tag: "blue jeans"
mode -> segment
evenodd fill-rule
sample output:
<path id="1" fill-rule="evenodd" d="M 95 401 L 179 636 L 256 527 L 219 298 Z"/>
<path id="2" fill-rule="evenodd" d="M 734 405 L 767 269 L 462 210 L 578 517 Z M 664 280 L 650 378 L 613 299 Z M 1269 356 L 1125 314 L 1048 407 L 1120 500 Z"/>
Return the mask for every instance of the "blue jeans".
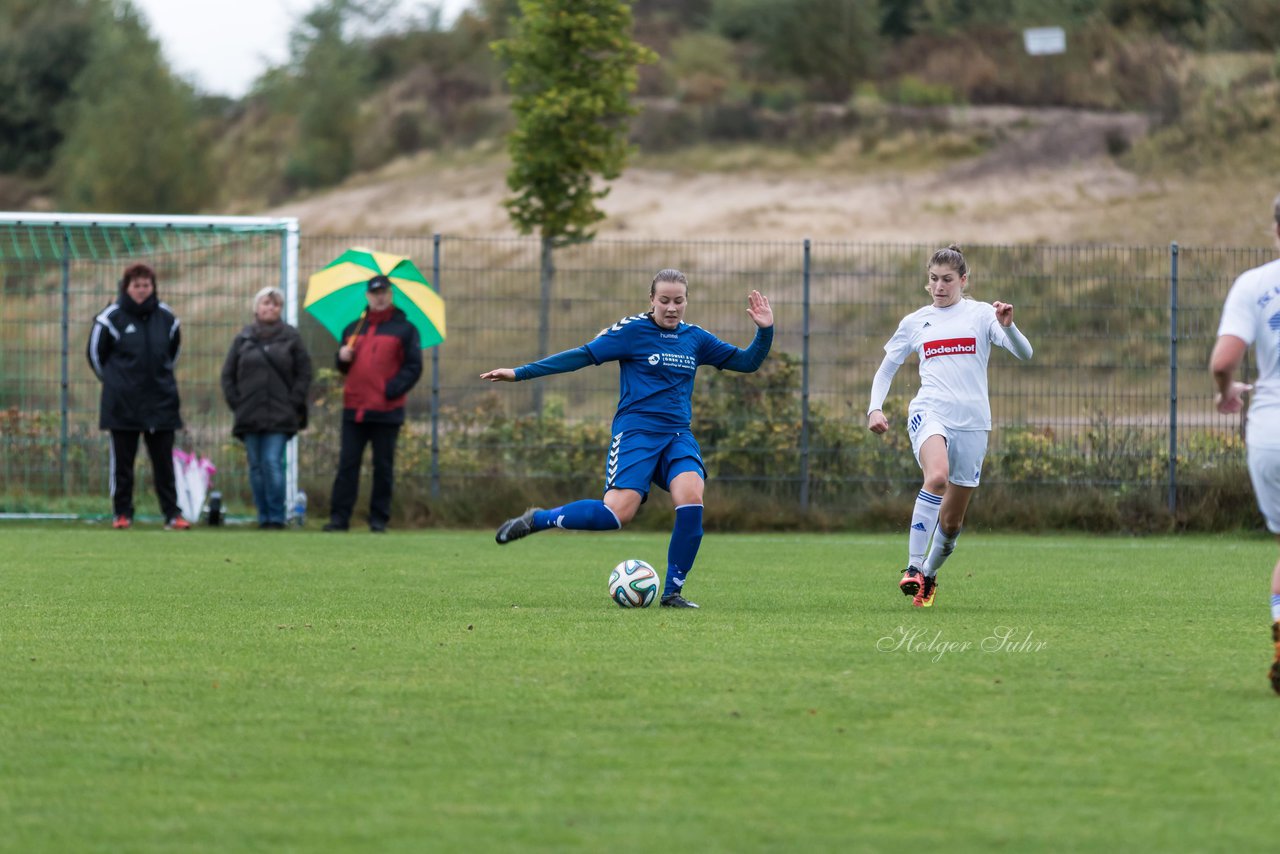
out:
<path id="1" fill-rule="evenodd" d="M 246 433 L 243 438 L 248 458 L 251 489 L 257 510 L 259 523 L 285 523 L 286 486 L 285 479 L 285 451 L 288 438 L 286 434 L 276 432 Z"/>

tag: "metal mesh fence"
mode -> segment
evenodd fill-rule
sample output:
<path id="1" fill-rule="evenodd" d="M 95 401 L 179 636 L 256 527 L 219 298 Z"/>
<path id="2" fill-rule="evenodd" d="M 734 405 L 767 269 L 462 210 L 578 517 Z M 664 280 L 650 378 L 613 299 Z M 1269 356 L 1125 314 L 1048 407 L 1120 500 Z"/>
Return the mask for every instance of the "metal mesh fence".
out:
<path id="1" fill-rule="evenodd" d="M 755 332 L 746 312 L 746 293 L 755 288 L 769 296 L 777 318 L 774 354 L 758 377 L 701 372 L 694 423 L 713 477 L 799 504 L 839 502 L 868 487 L 902 493 L 918 487 L 919 475 L 906 444 L 901 417 L 919 382 L 914 359 L 899 371 L 890 396 L 891 434 L 881 439 L 866 432 L 864 414 L 872 376 L 898 320 L 926 303 L 924 266 L 933 246 L 820 242 L 601 241 L 557 250 L 551 298 L 542 299 L 538 240 L 423 237 L 302 236 L 298 261 L 302 282 L 351 245 L 413 258 L 448 303 L 448 341 L 427 354 L 425 377 L 409 398 L 409 417 L 397 453 L 398 484 L 415 486 L 422 497 L 491 486 L 495 478 L 598 483 L 617 392 L 617 366 L 605 366 L 525 384 L 493 386 L 478 379 L 487 368 L 515 366 L 583 343 L 615 319 L 647 309 L 649 280 L 662 267 L 682 268 L 692 282 L 687 319 L 742 347 Z M 1017 320 L 1037 351 L 1027 364 L 997 349 L 989 370 L 994 424 L 984 482 L 1034 487 L 1061 483 L 1168 490 L 1171 499 L 1227 466 L 1239 469 L 1241 420 L 1216 414 L 1205 366 L 1226 292 L 1237 273 L 1271 259 L 1267 251 L 1212 247 L 965 246 L 974 298 L 1015 303 Z M 249 505 L 242 449 L 230 436 L 231 419 L 217 384 L 222 360 L 235 332 L 249 319 L 252 293 L 280 279 L 279 235 L 199 231 L 42 233 L 0 228 L 0 297 L 4 307 L 0 355 L 0 410 L 3 420 L 2 510 L 106 509 L 106 442 L 96 430 L 98 386 L 82 355 L 92 317 L 116 294 L 116 280 L 127 261 L 146 260 L 160 272 L 159 292 L 183 320 L 184 348 L 178 371 L 189 447 L 209 454 L 219 467 L 218 485 L 232 504 Z M 298 324 L 318 369 L 311 429 L 300 437 L 299 480 L 320 503 L 327 495 L 336 457 L 341 388 L 333 363 L 336 342 L 303 311 Z M 567 429 L 553 436 L 544 425 L 534 440 L 519 427 L 536 411 Z"/>

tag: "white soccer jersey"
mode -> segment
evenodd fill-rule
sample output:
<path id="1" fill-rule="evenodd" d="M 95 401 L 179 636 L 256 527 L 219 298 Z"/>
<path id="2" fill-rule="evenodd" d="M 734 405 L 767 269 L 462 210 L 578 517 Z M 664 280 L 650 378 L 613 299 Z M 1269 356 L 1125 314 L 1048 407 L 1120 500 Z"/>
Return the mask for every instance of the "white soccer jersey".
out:
<path id="1" fill-rule="evenodd" d="M 988 391 L 987 367 L 992 343 L 1012 351 L 1006 329 L 997 321 L 994 307 L 989 303 L 963 299 L 949 307 L 926 306 L 904 318 L 884 348 L 888 358 L 898 365 L 904 363 L 911 352 L 915 352 L 920 361 L 921 388 L 909 406 L 910 414 L 929 412 L 948 427 L 957 430 L 991 430 L 991 416 Z"/>
<path id="2" fill-rule="evenodd" d="M 1258 369 L 1248 413 L 1247 440 L 1254 447 L 1280 448 L 1280 259 L 1245 272 L 1237 278 L 1227 296 L 1218 335 L 1232 335 L 1255 347 Z"/>

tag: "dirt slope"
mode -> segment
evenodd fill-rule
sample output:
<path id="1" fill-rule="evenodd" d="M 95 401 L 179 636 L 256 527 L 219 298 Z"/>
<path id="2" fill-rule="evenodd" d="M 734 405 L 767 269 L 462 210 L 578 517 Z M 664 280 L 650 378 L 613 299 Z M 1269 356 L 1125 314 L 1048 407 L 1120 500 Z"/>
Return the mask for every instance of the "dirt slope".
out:
<path id="1" fill-rule="evenodd" d="M 796 157 L 782 169 L 701 170 L 679 164 L 655 168 L 643 157 L 615 182 L 602 206 L 609 216 L 598 232 L 603 237 L 658 239 L 819 240 L 991 243 L 1055 242 L 1164 243 L 1177 238 L 1184 243 L 1258 245 L 1264 235 L 1258 221 L 1277 189 L 1242 179 L 1242 186 L 1227 186 L 1221 181 L 1141 178 L 1111 155 L 1146 134 L 1147 120 L 1141 116 L 1056 110 L 968 109 L 951 123 L 961 133 L 983 134 L 995 143 L 980 156 L 909 168 L 869 159 L 854 141 L 809 161 Z M 306 233 L 378 234 L 438 232 L 466 236 L 513 236 L 504 208 L 506 160 L 499 154 L 443 159 L 430 154 L 392 164 L 374 174 L 359 176 L 329 192 L 280 206 L 273 214 L 299 216 Z"/>

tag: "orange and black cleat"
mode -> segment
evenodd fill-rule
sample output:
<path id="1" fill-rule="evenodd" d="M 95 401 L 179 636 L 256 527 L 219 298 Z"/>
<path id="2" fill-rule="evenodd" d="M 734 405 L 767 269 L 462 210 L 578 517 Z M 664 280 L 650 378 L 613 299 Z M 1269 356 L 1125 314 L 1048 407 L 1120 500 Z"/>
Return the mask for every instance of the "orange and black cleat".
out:
<path id="1" fill-rule="evenodd" d="M 130 517 L 123 515 L 119 515 L 114 518 L 112 524 L 113 529 L 127 529 L 131 527 L 132 521 Z"/>
<path id="2" fill-rule="evenodd" d="M 919 591 L 913 598 L 913 606 L 918 607 L 931 607 L 934 602 L 937 586 L 936 576 L 924 576 L 922 580 L 922 585 Z"/>
<path id="3" fill-rule="evenodd" d="M 920 592 L 923 576 L 919 569 L 913 566 L 908 566 L 902 573 L 902 577 L 899 583 L 899 587 L 903 594 L 910 597 L 914 597 Z"/>

